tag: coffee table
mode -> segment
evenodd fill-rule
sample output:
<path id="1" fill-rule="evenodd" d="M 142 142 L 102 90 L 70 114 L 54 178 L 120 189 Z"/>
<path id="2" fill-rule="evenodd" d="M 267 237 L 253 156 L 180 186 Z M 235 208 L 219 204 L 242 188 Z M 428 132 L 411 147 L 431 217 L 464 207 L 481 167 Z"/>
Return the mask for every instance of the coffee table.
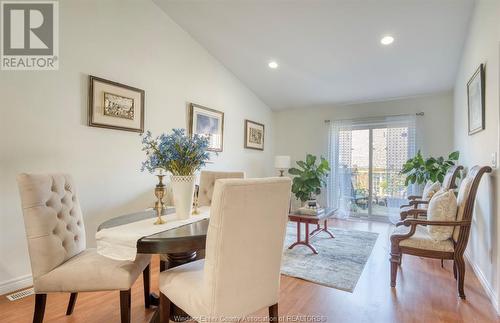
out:
<path id="1" fill-rule="evenodd" d="M 335 238 L 332 232 L 328 228 L 328 219 L 334 216 L 334 215 L 337 210 L 336 208 L 326 208 L 324 213 L 317 215 L 307 215 L 295 213 L 290 213 L 288 217 L 291 222 L 297 222 L 297 241 L 290 245 L 288 249 L 292 249 L 298 245 L 302 245 L 306 246 L 310 248 L 314 254 L 318 254 L 316 248 L 310 243 L 310 239 L 322 232 L 326 232 L 331 238 Z M 305 225 L 305 237 L 302 241 L 301 232 L 301 225 L 303 222 Z M 317 227 L 311 232 L 309 232 L 309 224 L 315 224 Z M 320 227 L 322 223 L 323 227 Z"/>

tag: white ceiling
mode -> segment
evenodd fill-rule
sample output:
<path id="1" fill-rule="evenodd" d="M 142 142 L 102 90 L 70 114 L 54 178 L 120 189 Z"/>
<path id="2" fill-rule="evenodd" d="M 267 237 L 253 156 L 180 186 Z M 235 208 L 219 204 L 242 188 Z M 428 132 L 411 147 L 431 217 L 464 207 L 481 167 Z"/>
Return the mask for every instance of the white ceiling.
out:
<path id="1" fill-rule="evenodd" d="M 284 1 L 274 0 L 154 0 L 171 18 L 190 34 L 274 110 L 368 101 L 418 95 L 450 90 L 453 85 L 473 6 L 474 0 L 345 0 L 341 1 L 295 0 Z M 395 42 L 389 46 L 382 46 L 379 39 L 388 33 L 395 37 Z M 276 60 L 279 64 L 279 69 L 271 70 L 267 65 L 270 60 Z"/>

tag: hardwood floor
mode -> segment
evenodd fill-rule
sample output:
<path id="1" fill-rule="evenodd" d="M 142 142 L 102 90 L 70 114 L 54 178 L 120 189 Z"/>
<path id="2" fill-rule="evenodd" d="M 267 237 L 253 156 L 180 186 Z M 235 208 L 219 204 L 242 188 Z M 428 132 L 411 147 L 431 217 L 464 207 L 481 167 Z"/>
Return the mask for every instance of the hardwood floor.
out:
<path id="1" fill-rule="evenodd" d="M 445 267 L 441 268 L 440 261 L 408 256 L 404 257 L 402 266 L 399 270 L 396 289 L 390 288 L 389 255 L 390 244 L 388 237 L 392 229 L 390 225 L 383 223 L 333 220 L 331 226 L 358 230 L 378 232 L 379 236 L 373 251 L 353 293 L 346 292 L 322 286 L 282 275 L 279 313 L 283 320 L 288 316 L 292 322 L 300 321 L 294 315 L 303 315 L 330 322 L 368 322 L 372 323 L 387 322 L 500 322 L 484 291 L 469 265 L 466 272 L 465 289 L 467 300 L 463 301 L 458 297 L 451 262 L 445 262 Z M 80 293 L 72 316 L 64 316 L 70 294 L 48 294 L 47 304 L 44 322 L 119 322 L 119 292 L 102 292 L 100 293 Z M 10 303 L 4 296 L 0 301 L 0 322 L 31 322 L 34 302 L 34 296 Z M 138 279 L 132 290 L 132 322 L 148 322 L 153 311 L 144 309 L 144 301 L 142 287 L 142 279 Z M 158 260 L 155 256 L 152 267 L 152 289 L 157 291 Z M 254 315 L 268 316 L 267 307 Z M 319 322 L 310 320 L 301 322 Z"/>

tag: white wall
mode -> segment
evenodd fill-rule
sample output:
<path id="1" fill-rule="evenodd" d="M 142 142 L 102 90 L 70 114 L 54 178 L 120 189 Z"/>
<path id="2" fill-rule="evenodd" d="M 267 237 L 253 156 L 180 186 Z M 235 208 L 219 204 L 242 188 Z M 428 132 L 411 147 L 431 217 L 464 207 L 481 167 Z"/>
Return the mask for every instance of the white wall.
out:
<path id="1" fill-rule="evenodd" d="M 452 93 L 443 93 L 434 95 L 378 102 L 374 102 L 341 106 L 317 107 L 307 109 L 287 110 L 275 113 L 274 124 L 276 154 L 290 155 L 294 161 L 304 159 L 307 153 L 326 156 L 327 152 L 327 131 L 328 127 L 324 122 L 325 120 L 350 119 L 405 114 L 414 114 L 418 112 L 424 112 L 424 116 L 417 117 L 417 139 L 419 147 L 425 155 L 445 155 L 451 151 L 453 142 L 452 131 Z"/>
<path id="2" fill-rule="evenodd" d="M 186 127 L 186 102 L 193 102 L 224 111 L 225 117 L 224 152 L 215 157 L 211 169 L 244 170 L 251 177 L 270 175 L 273 151 L 271 110 L 155 5 L 149 1 L 101 1 L 66 1 L 60 1 L 60 71 L 40 72 L 0 71 L 0 179 L 0 290 L 4 292 L 8 282 L 30 274 L 30 269 L 21 210 L 15 178 L 19 172 L 40 172 L 63 171 L 73 174 L 78 185 L 81 202 L 84 213 L 89 244 L 94 246 L 94 236 L 97 225 L 106 219 L 125 213 L 141 210 L 153 204 L 155 177 L 139 170 L 143 155 L 138 134 L 129 132 L 87 127 L 87 78 L 90 74 L 144 89 L 146 93 L 145 127 L 157 134 L 178 127 Z M 265 152 L 243 149 L 244 118 L 266 124 Z"/>
<path id="3" fill-rule="evenodd" d="M 477 164 L 482 165 L 489 165 L 491 160 L 491 153 L 498 152 L 499 140 L 499 58 L 500 24 L 500 1 L 492 0 L 478 0 L 476 4 L 458 72 L 454 92 L 454 146 L 461 151 L 461 164 L 470 167 Z M 490 176 L 485 176 L 478 191 L 471 233 L 467 251 L 470 259 L 498 311 L 499 279 L 498 234 L 500 230 L 498 217 L 499 203 L 499 187 L 497 170 Z M 472 136 L 468 136 L 467 95 L 466 88 L 467 82 L 481 63 L 486 64 L 486 129 Z"/>

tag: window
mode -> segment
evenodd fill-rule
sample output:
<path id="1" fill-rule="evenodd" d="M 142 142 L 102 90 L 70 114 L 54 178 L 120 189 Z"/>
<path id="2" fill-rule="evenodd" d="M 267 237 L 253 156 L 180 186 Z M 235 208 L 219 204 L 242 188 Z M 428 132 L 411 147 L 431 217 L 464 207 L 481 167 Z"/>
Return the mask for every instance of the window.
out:
<path id="1" fill-rule="evenodd" d="M 331 167 L 331 174 L 328 187 L 328 205 L 338 207 L 340 216 L 357 216 L 386 218 L 390 214 L 398 210 L 405 201 L 410 192 L 404 184 L 404 176 L 399 174 L 403 164 L 415 154 L 415 116 L 408 115 L 366 119 L 348 120 L 340 120 L 330 123 L 329 140 L 329 159 Z"/>

